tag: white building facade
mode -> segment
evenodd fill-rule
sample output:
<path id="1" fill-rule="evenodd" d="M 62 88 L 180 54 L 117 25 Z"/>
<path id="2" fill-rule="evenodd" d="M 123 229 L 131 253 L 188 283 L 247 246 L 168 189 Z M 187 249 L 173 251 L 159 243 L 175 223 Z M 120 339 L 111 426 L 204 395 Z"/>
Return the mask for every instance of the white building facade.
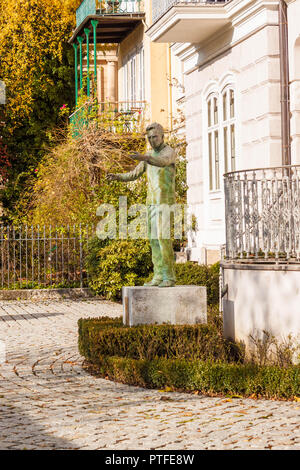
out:
<path id="1" fill-rule="evenodd" d="M 183 64 L 185 92 L 185 107 L 188 166 L 187 173 L 189 210 L 196 216 L 198 229 L 190 239 L 191 259 L 203 263 L 212 263 L 220 259 L 220 249 L 225 243 L 225 222 L 223 174 L 231 171 L 280 166 L 284 165 L 282 145 L 282 47 L 280 43 L 280 8 L 287 7 L 288 45 L 286 52 L 288 61 L 290 122 L 290 164 L 300 164 L 300 0 L 249 0 L 209 1 L 153 0 L 153 22 L 147 33 L 152 41 L 173 43 L 173 51 Z"/>

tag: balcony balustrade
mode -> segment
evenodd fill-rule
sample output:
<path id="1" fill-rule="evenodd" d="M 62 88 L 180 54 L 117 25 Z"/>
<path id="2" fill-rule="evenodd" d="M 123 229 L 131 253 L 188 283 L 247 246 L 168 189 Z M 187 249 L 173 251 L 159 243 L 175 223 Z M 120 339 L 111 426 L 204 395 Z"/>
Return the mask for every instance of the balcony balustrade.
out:
<path id="1" fill-rule="evenodd" d="M 98 126 L 101 126 L 111 132 L 116 132 L 120 134 L 129 134 L 133 132 L 141 132 L 145 120 L 145 116 L 147 105 L 145 101 L 119 101 L 113 102 L 111 101 L 99 102 L 95 99 L 86 102 L 86 103 L 75 111 L 70 117 L 70 121 L 73 138 L 80 137 L 82 130 L 94 124 Z"/>
<path id="2" fill-rule="evenodd" d="M 248 170 L 229 173 L 225 175 L 226 250 L 226 260 L 241 263 L 245 262 L 266 263 L 300 263 L 300 165 L 271 168 Z"/>
<path id="3" fill-rule="evenodd" d="M 137 13 L 141 13 L 143 5 L 142 4 L 143 0 L 83 0 L 83 1 L 76 11 L 76 27 L 79 27 L 86 17 L 93 15 L 93 16 L 100 15 L 117 15 Z"/>
<path id="4" fill-rule="evenodd" d="M 200 4 L 204 4 L 208 5 L 211 4 L 226 3 L 231 0 L 152 0 L 152 21 L 153 23 L 163 16 L 170 8 L 176 5 L 190 5 L 188 6 L 194 5 L 198 6 Z"/>

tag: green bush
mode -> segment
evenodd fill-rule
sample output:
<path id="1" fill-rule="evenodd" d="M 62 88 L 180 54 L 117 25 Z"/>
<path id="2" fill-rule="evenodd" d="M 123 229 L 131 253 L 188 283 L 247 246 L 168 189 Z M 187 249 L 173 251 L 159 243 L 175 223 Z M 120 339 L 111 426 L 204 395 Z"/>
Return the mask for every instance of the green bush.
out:
<path id="1" fill-rule="evenodd" d="M 90 372 L 123 383 L 151 388 L 168 388 L 173 390 L 196 391 L 206 394 L 227 394 L 235 396 L 249 396 L 254 394 L 261 397 L 290 399 L 300 395 L 300 365 L 281 367 L 274 365 L 261 366 L 257 364 L 245 362 L 241 346 L 229 342 L 222 338 L 220 331 L 213 325 L 174 326 L 170 325 L 146 325 L 129 328 L 123 325 L 121 318 L 113 319 L 106 317 L 99 319 L 79 319 L 79 351 L 87 359 L 86 366 Z"/>
<path id="2" fill-rule="evenodd" d="M 205 360 L 209 359 L 230 360 L 232 348 L 231 343 L 224 339 L 221 332 L 214 325 L 143 325 L 132 327 L 126 327 L 122 325 L 121 319 L 106 321 L 95 319 L 80 319 L 79 324 L 79 350 L 81 354 L 94 363 L 98 363 L 99 358 L 103 356 L 115 356 L 150 360 L 158 357 L 173 358 L 198 359 Z"/>
<path id="3" fill-rule="evenodd" d="M 113 240 L 108 244 L 98 249 L 95 241 L 94 247 L 87 262 L 87 268 L 92 275 L 89 284 L 90 288 L 97 294 L 113 300 L 119 300 L 121 297 L 121 291 L 123 286 L 127 286 L 142 285 L 152 269 L 151 251 L 149 242 L 145 240 Z"/>
<path id="4" fill-rule="evenodd" d="M 181 263 L 176 264 L 176 285 L 199 285 L 207 287 L 207 301 L 209 305 L 216 305 L 219 301 L 219 271 L 220 265 L 217 263 L 211 266 L 201 265 L 191 262 Z"/>
<path id="5" fill-rule="evenodd" d="M 281 368 L 277 366 L 260 366 L 253 364 L 238 364 L 195 360 L 158 358 L 150 360 L 146 359 L 136 359 L 113 356 L 101 356 L 97 365 L 91 364 L 87 366 L 90 372 L 126 384 L 151 388 L 177 390 L 189 392 L 198 391 L 203 394 L 215 395 L 219 394 L 232 396 L 235 398 L 252 396 L 277 399 L 292 399 L 300 396 L 300 366 L 291 366 L 287 368 Z"/>

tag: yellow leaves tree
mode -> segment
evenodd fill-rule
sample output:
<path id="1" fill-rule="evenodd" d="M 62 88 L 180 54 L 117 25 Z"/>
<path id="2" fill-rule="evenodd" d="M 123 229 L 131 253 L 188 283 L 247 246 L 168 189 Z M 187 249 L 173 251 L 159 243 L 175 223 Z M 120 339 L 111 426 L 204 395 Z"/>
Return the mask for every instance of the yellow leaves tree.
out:
<path id="1" fill-rule="evenodd" d="M 5 107 L 5 115 L 0 117 L 0 121 L 5 121 L 5 127 L 0 131 L 11 158 L 11 165 L 8 177 L 8 182 L 0 196 L 6 213 L 9 219 L 14 210 L 18 199 L 24 188 L 24 185 L 44 155 L 52 141 L 52 129 L 58 125 L 61 119 L 59 109 L 64 103 L 70 107 L 74 106 L 74 52 L 68 41 L 75 26 L 76 10 L 81 0 L 0 0 L 0 79 L 6 83 L 7 100 Z"/>
<path id="2" fill-rule="evenodd" d="M 30 118 L 34 101 L 38 95 L 47 92 L 55 83 L 49 72 L 49 63 L 54 62 L 58 64 L 63 64 L 63 50 L 71 31 L 75 24 L 75 11 L 80 1 L 76 0 L 0 0 L 0 78 L 5 81 L 8 95 L 7 112 L 10 118 L 10 132 L 12 133 L 15 127 L 22 124 L 23 119 Z"/>

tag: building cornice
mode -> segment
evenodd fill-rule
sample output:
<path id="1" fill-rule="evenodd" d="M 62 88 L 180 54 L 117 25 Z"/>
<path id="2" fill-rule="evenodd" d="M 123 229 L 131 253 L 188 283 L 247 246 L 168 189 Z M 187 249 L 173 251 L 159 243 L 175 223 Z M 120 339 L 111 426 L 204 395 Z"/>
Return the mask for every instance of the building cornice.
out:
<path id="1" fill-rule="evenodd" d="M 222 8 L 227 8 L 230 19 L 230 23 L 220 29 L 217 34 L 212 35 L 205 40 L 197 44 L 189 43 L 176 43 L 172 45 L 174 52 L 184 64 L 184 72 L 188 74 L 201 67 L 210 61 L 234 47 L 246 39 L 268 26 L 278 26 L 278 8 L 279 0 L 232 0 Z"/>

